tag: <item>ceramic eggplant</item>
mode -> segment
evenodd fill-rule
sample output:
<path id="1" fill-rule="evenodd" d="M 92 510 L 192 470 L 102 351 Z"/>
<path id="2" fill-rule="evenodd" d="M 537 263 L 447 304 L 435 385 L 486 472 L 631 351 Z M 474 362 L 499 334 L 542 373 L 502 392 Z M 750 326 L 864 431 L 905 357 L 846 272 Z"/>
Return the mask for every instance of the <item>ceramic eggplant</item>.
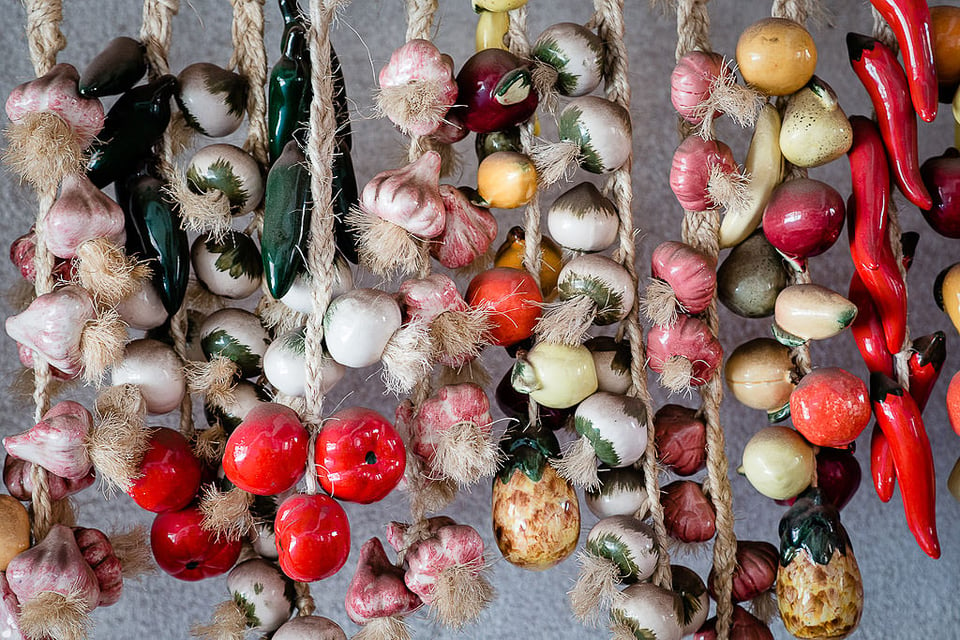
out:
<path id="1" fill-rule="evenodd" d="M 87 476 L 92 468 L 92 463 L 86 447 L 87 437 L 93 425 L 93 417 L 81 404 L 71 401 L 61 401 L 43 415 L 42 420 L 29 430 L 3 439 L 4 448 L 12 455 L 18 458 L 41 466 L 56 475 L 71 480 L 79 480 Z"/>
<path id="2" fill-rule="evenodd" d="M 798 638 L 845 638 L 858 627 L 863 608 L 863 585 L 857 562 L 847 533 L 840 521 L 839 510 L 824 502 L 818 491 L 814 490 L 801 497 L 784 515 L 779 524 L 780 541 L 779 568 L 776 582 L 777 600 L 782 620 L 788 632 Z"/>
<path id="3" fill-rule="evenodd" d="M 619 215 L 613 203 L 599 192 L 592 183 L 583 182 L 560 195 L 549 208 L 547 214 L 547 227 L 553 239 L 567 249 L 590 253 L 602 251 L 610 246 L 617 240 L 619 229 Z"/>
<path id="4" fill-rule="evenodd" d="M 31 539 L 30 519 L 26 509 L 18 500 L 11 496 L 5 495 L 0 495 L 0 514 L 3 524 L 0 528 L 0 571 L 5 571 L 9 563 L 15 556 L 29 548 Z"/>
<path id="5" fill-rule="evenodd" d="M 769 242 L 783 255 L 793 263 L 803 267 L 807 258 L 822 254 L 835 243 L 841 232 L 845 218 L 845 208 L 842 196 L 834 189 L 825 183 L 807 178 L 798 178 L 787 181 L 776 188 L 771 195 L 763 215 L 763 231 Z"/>
<path id="6" fill-rule="evenodd" d="M 69 126 L 80 148 L 87 147 L 97 136 L 101 138 L 107 133 L 102 130 L 106 127 L 103 108 L 98 99 L 80 97 L 77 87 L 79 75 L 75 67 L 65 63 L 55 64 L 44 76 L 19 85 L 12 90 L 5 104 L 5 112 L 12 123 L 18 123 L 31 114 L 51 113 L 57 116 Z"/>
<path id="7" fill-rule="evenodd" d="M 82 368 L 80 344 L 86 323 L 97 317 L 92 297 L 83 289 L 77 286 L 69 285 L 40 296 L 34 300 L 26 310 L 17 315 L 8 317 L 5 326 L 8 335 L 16 341 L 41 354 L 48 363 L 70 376 L 77 376 Z"/>
<path id="8" fill-rule="evenodd" d="M 514 389 L 522 393 L 526 393 L 539 404 L 549 407 L 562 409 L 576 405 L 597 390 L 597 377 L 592 355 L 588 349 L 581 345 L 571 346 L 542 342 L 538 342 L 531 350 L 517 352 L 517 360 L 511 373 L 511 383 Z"/>
<path id="9" fill-rule="evenodd" d="M 775 322 L 773 329 L 775 337 L 783 343 L 792 346 L 811 340 L 825 339 L 838 334 L 851 325 L 857 315 L 857 306 L 839 294 L 822 286 L 808 283 L 788 286 L 778 294 L 774 312 Z"/>
<path id="10" fill-rule="evenodd" d="M 264 277 L 269 291 L 274 298 L 281 299 L 287 294 L 296 277 L 306 269 L 305 260 L 312 208 L 309 173 L 304 156 L 295 140 L 290 140 L 271 168 L 267 178 L 264 205 L 263 230 L 261 237 L 261 250 Z"/>
<path id="11" fill-rule="evenodd" d="M 143 175 L 132 178 L 126 185 L 126 198 L 121 200 L 126 216 L 127 252 L 150 262 L 153 274 L 152 279 L 167 312 L 171 316 L 179 310 L 185 296 L 189 278 L 190 264 L 188 237 L 181 225 L 181 219 L 178 208 L 165 197 L 165 183 L 151 176 Z"/>
<path id="12" fill-rule="evenodd" d="M 186 382 L 183 371 L 183 363 L 170 346 L 158 341 L 149 339 L 137 339 L 127 344 L 122 361 L 112 369 L 112 385 L 133 384 L 138 386 L 142 395 L 148 412 L 155 415 L 162 415 L 179 408 L 186 391 Z"/>
<path id="13" fill-rule="evenodd" d="M 553 433 L 538 426 L 518 430 L 501 442 L 501 447 L 506 455 L 505 462 L 493 480 L 492 514 L 494 534 L 499 548 L 505 559 L 515 565 L 532 570 L 543 570 L 552 567 L 570 555 L 576 547 L 580 533 L 580 514 L 579 505 L 574 488 L 554 471 L 548 460 L 559 455 L 559 445 Z"/>
<path id="14" fill-rule="evenodd" d="M 178 89 L 175 95 L 176 101 L 188 125 L 202 134 L 211 137 L 222 137 L 230 134 L 238 129 L 244 117 L 247 99 L 247 84 L 241 76 L 211 63 L 199 62 L 185 67 L 178 76 Z"/>
<path id="15" fill-rule="evenodd" d="M 655 436 L 657 448 L 657 458 L 660 463 L 678 476 L 692 476 L 706 467 L 706 425 L 696 410 L 673 404 L 667 404 L 660 408 L 654 416 Z"/>
<path id="16" fill-rule="evenodd" d="M 498 228 L 496 220 L 487 208 L 474 205 L 462 190 L 448 185 L 440 185 L 440 193 L 446 213 L 444 229 L 430 245 L 431 254 L 445 267 L 452 269 L 468 266 L 481 256 L 485 255 L 496 237 Z"/>
<path id="17" fill-rule="evenodd" d="M 599 474 L 600 480 L 599 488 L 585 490 L 584 497 L 588 509 L 599 519 L 620 515 L 641 518 L 645 518 L 648 507 L 648 495 L 645 488 L 645 482 L 643 472 L 634 467 L 626 467 L 617 469 L 601 469 Z"/>
<path id="18" fill-rule="evenodd" d="M 598 336 L 587 340 L 584 344 L 593 356 L 598 383 L 598 390 L 616 394 L 626 394 L 632 384 L 630 343 L 625 340 L 616 341 L 612 336 Z"/>
<path id="19" fill-rule="evenodd" d="M 609 173 L 618 169 L 626 163 L 630 156 L 632 148 L 632 127 L 629 113 L 621 105 L 597 96 L 588 95 L 572 99 L 559 114 L 557 127 L 560 141 L 574 144 L 579 149 L 578 160 L 579 166 L 589 172 L 597 174 Z"/>
<path id="20" fill-rule="evenodd" d="M 40 224 L 43 229 L 49 250 L 57 257 L 67 259 L 75 258 L 80 245 L 89 240 L 104 238 L 117 245 L 123 245 L 126 239 L 123 212 L 118 204 L 99 189 L 84 175 L 67 174 L 63 179 L 59 196 L 52 206 L 43 217 Z"/>
<path id="21" fill-rule="evenodd" d="M 562 95 L 574 97 L 587 95 L 598 87 L 603 78 L 604 52 L 602 40 L 594 33 L 580 24 L 565 22 L 552 25 L 542 32 L 532 47 L 530 55 L 536 60 L 551 67 L 556 70 L 557 76 L 555 87 Z"/>
<path id="22" fill-rule="evenodd" d="M 78 88 L 80 95 L 86 97 L 101 97 L 117 95 L 130 90 L 147 72 L 146 48 L 143 43 L 132 38 L 122 36 L 113 39 L 88 63 L 79 77 Z"/>
<path id="23" fill-rule="evenodd" d="M 305 330 L 301 327 L 276 338 L 267 349 L 263 357 L 263 371 L 266 378 L 278 391 L 291 396 L 304 396 L 306 391 Z M 326 394 L 341 380 L 345 373 L 345 367 L 333 359 L 328 353 L 324 352 L 321 365 L 323 382 L 320 393 Z"/>
<path id="24" fill-rule="evenodd" d="M 458 88 L 453 78 L 452 58 L 443 54 L 431 41 L 424 39 L 411 39 L 393 52 L 388 62 L 380 71 L 378 77 L 379 86 L 378 105 L 383 112 L 404 134 L 414 136 L 425 136 L 433 133 L 438 128 L 445 113 L 457 102 Z"/>
<path id="25" fill-rule="evenodd" d="M 371 538 L 361 548 L 356 571 L 347 590 L 345 601 L 345 607 L 348 617 L 356 624 L 363 625 L 376 618 L 401 617 L 413 612 L 423 604 L 420 597 L 408 589 L 404 581 L 404 571 L 390 562 L 379 539 Z"/>
<path id="26" fill-rule="evenodd" d="M 929 210 L 922 210 L 925 220 L 938 233 L 949 238 L 960 238 L 960 188 L 960 151 L 952 147 L 945 150 L 943 154 L 927 159 L 920 168 L 921 176 L 926 187 L 932 197 L 933 204 Z"/>
<path id="27" fill-rule="evenodd" d="M 149 83 L 129 90 L 121 96 L 107 114 L 103 129 L 88 151 L 87 175 L 96 186 L 101 188 L 128 175 L 131 168 L 149 156 L 154 146 L 162 136 L 169 122 L 171 114 L 170 104 L 177 82 L 173 75 L 165 75 Z"/>
<path id="28" fill-rule="evenodd" d="M 263 269 L 259 251 L 251 237 L 238 231 L 230 231 L 220 241 L 203 234 L 195 240 L 191 253 L 191 259 L 197 279 L 209 290 L 216 295 L 232 299 L 244 299 L 259 289 Z"/>
<path id="29" fill-rule="evenodd" d="M 203 147 L 193 155 L 186 169 L 187 183 L 190 189 L 196 193 L 219 191 L 225 195 L 230 205 L 230 210 L 233 215 L 242 215 L 253 211 L 260 203 L 264 195 L 264 183 L 259 166 L 254 158 L 242 149 L 230 144 L 219 143 Z"/>
<path id="30" fill-rule="evenodd" d="M 786 160 L 797 166 L 807 168 L 823 165 L 844 155 L 850 148 L 853 142 L 853 131 L 849 121 L 839 104 L 837 96 L 831 87 L 814 75 L 804 88 L 791 95 L 784 111 L 780 137 L 780 148 Z"/>
<path id="31" fill-rule="evenodd" d="M 677 480 L 662 487 L 662 503 L 664 516 L 664 524 L 669 535 L 683 543 L 699 543 L 712 539 L 716 533 L 716 514 L 714 505 L 704 492 L 702 484 L 689 480 Z"/>
<path id="32" fill-rule="evenodd" d="M 501 130 L 524 122 L 532 116 L 539 102 L 538 96 L 533 86 L 530 68 L 519 58 L 504 49 L 486 49 L 476 53 L 465 62 L 457 76 L 458 97 L 457 102 L 466 128 L 477 133 L 487 133 Z"/>
<path id="33" fill-rule="evenodd" d="M 271 69 L 268 84 L 268 155 L 271 166 L 281 155 L 285 147 L 294 137 L 294 133 L 302 124 L 301 102 L 307 89 L 310 75 L 309 52 L 304 27 L 298 24 L 287 29 L 283 43 L 281 57 Z"/>
<path id="34" fill-rule="evenodd" d="M 816 462 L 813 449 L 796 431 L 787 427 L 773 426 L 764 428 L 753 435 L 744 448 L 742 462 L 738 472 L 743 473 L 754 488 L 762 494 L 774 499 L 786 499 L 796 496 L 809 486 L 816 468 Z"/>
<path id="35" fill-rule="evenodd" d="M 734 605 L 730 630 L 730 636 L 743 640 L 774 640 L 774 637 L 767 624 L 738 605 Z M 717 640 L 717 619 L 715 615 L 705 622 L 693 636 L 694 640 Z"/>
<path id="36" fill-rule="evenodd" d="M 721 265 L 717 273 L 718 295 L 720 302 L 736 315 L 748 318 L 768 317 L 774 314 L 776 301 L 779 294 L 787 285 L 787 270 L 783 259 L 765 237 L 761 231 L 757 231 L 731 251 Z"/>
<path id="37" fill-rule="evenodd" d="M 770 338 L 756 338 L 740 345 L 730 354 L 724 367 L 724 374 L 727 386 L 738 401 L 749 407 L 766 411 L 772 421 L 778 421 L 789 415 L 789 407 L 790 395 L 796 387 L 799 376 L 792 361 L 789 348 Z"/>
<path id="38" fill-rule="evenodd" d="M 269 343 L 268 335 L 255 315 L 242 309 L 234 308 L 226 308 L 218 311 L 207 317 L 201 329 L 201 344 L 206 357 L 223 356 L 236 363 L 241 377 L 250 378 L 261 374 L 262 358 Z"/>
<path id="39" fill-rule="evenodd" d="M 227 577 L 227 587 L 234 601 L 247 616 L 248 625 L 268 633 L 277 629 L 289 619 L 293 606 L 289 579 L 273 564 L 260 558 L 253 558 L 240 563 L 231 570 Z"/>

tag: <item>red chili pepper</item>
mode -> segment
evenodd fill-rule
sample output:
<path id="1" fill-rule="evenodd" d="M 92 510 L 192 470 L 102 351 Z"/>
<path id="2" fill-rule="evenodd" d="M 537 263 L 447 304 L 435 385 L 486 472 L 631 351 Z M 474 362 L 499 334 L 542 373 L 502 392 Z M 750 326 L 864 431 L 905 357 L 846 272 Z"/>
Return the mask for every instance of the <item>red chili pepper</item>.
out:
<path id="1" fill-rule="evenodd" d="M 874 123 L 864 116 L 853 116 L 849 118 L 852 128 L 852 145 L 848 152 L 851 174 L 854 201 L 848 204 L 847 212 L 853 222 L 856 213 L 857 233 L 853 235 L 853 226 L 848 227 L 852 249 L 855 244 L 864 260 L 876 255 L 887 238 L 887 226 L 889 211 L 890 189 L 886 155 L 881 137 Z M 868 269 L 877 269 L 880 263 L 867 261 L 863 266 Z M 860 204 L 859 210 L 854 204 Z"/>
<path id="2" fill-rule="evenodd" d="M 870 445 L 870 471 L 875 490 L 881 501 L 885 503 L 891 501 L 896 483 L 896 470 L 891 449 L 886 437 L 876 422 L 872 431 Z"/>
<path id="3" fill-rule="evenodd" d="M 935 119 L 938 107 L 938 85 L 933 55 L 931 17 L 927 0 L 871 0 L 871 3 L 883 17 L 892 29 L 902 52 L 912 100 L 916 111 L 924 121 L 931 122 Z"/>
<path id="4" fill-rule="evenodd" d="M 859 274 L 855 271 L 852 275 L 848 295 L 848 299 L 857 306 L 857 315 L 849 328 L 869 372 L 881 372 L 889 377 L 894 377 L 894 367 L 893 356 L 887 347 L 882 323 L 875 305 Z"/>
<path id="5" fill-rule="evenodd" d="M 895 181 L 908 200 L 923 210 L 929 210 L 932 206 L 932 199 L 921 178 L 917 142 L 917 126 L 914 108 L 909 99 L 909 88 L 906 77 L 894 53 L 884 44 L 873 38 L 854 33 L 848 33 L 846 39 L 851 66 L 868 93 L 876 113 L 880 132 L 888 154 Z"/>
<path id="6" fill-rule="evenodd" d="M 901 486 L 901 492 L 907 524 L 922 550 L 934 559 L 940 557 L 940 547 L 936 528 L 935 497 L 936 490 L 933 457 L 918 405 L 904 389 L 890 378 L 879 373 L 871 373 L 871 399 L 878 424 L 890 444 Z"/>

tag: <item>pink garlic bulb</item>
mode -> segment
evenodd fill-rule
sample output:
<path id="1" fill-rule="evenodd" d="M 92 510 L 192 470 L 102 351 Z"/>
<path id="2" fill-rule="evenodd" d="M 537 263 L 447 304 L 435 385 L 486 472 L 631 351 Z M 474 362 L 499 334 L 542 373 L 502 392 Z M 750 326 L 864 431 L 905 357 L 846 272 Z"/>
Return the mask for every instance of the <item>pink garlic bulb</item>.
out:
<path id="1" fill-rule="evenodd" d="M 385 532 L 385 538 L 387 542 L 395 551 L 399 553 L 407 548 L 406 539 L 411 526 L 407 523 L 392 521 L 387 525 Z M 456 522 L 449 516 L 434 516 L 427 519 L 425 534 L 433 535 L 440 529 L 444 527 L 456 525 Z"/>
<path id="2" fill-rule="evenodd" d="M 449 311 L 463 311 L 469 307 L 457 289 L 456 283 L 446 275 L 434 273 L 422 279 L 413 279 L 404 281 L 399 288 L 399 299 L 404 306 L 407 322 L 418 321 L 429 323 L 442 313 Z"/>
<path id="3" fill-rule="evenodd" d="M 86 323 L 95 319 L 97 315 L 91 296 L 80 286 L 68 285 L 38 297 L 21 313 L 7 318 L 5 328 L 8 335 L 28 348 L 39 353 L 53 366 L 70 376 L 77 376 L 82 369 L 80 347 L 81 337 Z"/>
<path id="4" fill-rule="evenodd" d="M 63 525 L 55 524 L 43 539 L 33 547 L 21 553 L 11 560 L 6 572 L 6 579 L 22 606 L 42 592 L 50 592 L 63 596 L 75 596 L 86 612 L 93 611 L 100 599 L 99 582 L 93 570 L 84 558 L 71 529 Z"/>
<path id="5" fill-rule="evenodd" d="M 406 587 L 404 580 L 404 571 L 390 562 L 379 539 L 371 538 L 361 548 L 356 571 L 346 593 L 345 608 L 350 619 L 356 624 L 363 625 L 376 618 L 403 616 L 412 612 L 422 605 L 420 598 Z"/>
<path id="6" fill-rule="evenodd" d="M 76 257 L 78 248 L 86 241 L 101 238 L 106 238 L 116 245 L 122 246 L 126 239 L 124 215 L 119 205 L 91 182 L 84 174 L 67 174 L 63 180 L 59 197 L 40 222 L 44 229 L 47 246 L 54 255 L 60 258 L 69 259 Z"/>
<path id="7" fill-rule="evenodd" d="M 100 596 L 97 606 L 109 606 L 118 602 L 121 595 L 123 583 L 123 571 L 121 563 L 115 554 L 109 538 L 102 532 L 96 529 L 76 527 L 73 530 L 75 539 L 84 558 L 93 571 L 98 581 Z"/>
<path id="8" fill-rule="evenodd" d="M 441 157 L 436 151 L 428 151 L 417 160 L 402 168 L 382 172 L 373 177 L 364 188 L 359 199 L 362 211 L 389 221 L 416 236 L 427 239 L 437 237 L 444 229 L 446 212 L 439 188 Z"/>
<path id="9" fill-rule="evenodd" d="M 704 211 L 725 204 L 715 201 L 710 192 L 711 181 L 719 175 L 736 175 L 738 168 L 731 150 L 725 143 L 715 140 L 705 140 L 698 136 L 689 136 L 679 145 L 673 157 L 670 175 L 670 187 L 685 210 L 697 212 Z"/>
<path id="10" fill-rule="evenodd" d="M 721 364 L 723 351 L 720 343 L 703 321 L 692 316 L 682 315 L 677 318 L 676 323 L 670 326 L 655 325 L 649 332 L 647 350 L 650 368 L 661 375 L 661 383 L 674 391 L 681 391 L 691 386 L 700 386 L 709 381 Z M 681 378 L 675 385 L 671 383 L 672 374 Z M 674 373 L 677 366 L 683 367 L 682 375 Z"/>
<path id="11" fill-rule="evenodd" d="M 464 124 L 462 114 L 455 108 L 451 108 L 443 117 L 439 126 L 430 136 L 430 138 L 442 144 L 446 144 L 451 145 L 461 141 L 468 136 L 470 132 Z"/>
<path id="12" fill-rule="evenodd" d="M 702 104 L 708 100 L 719 75 L 731 73 L 725 64 L 722 56 L 714 52 L 690 51 L 680 59 L 671 75 L 671 102 L 681 117 L 692 125 L 699 125 L 704 119 Z M 714 111 L 714 118 L 721 113 Z"/>
<path id="13" fill-rule="evenodd" d="M 440 192 L 446 211 L 446 221 L 444 231 L 430 244 L 431 255 L 447 268 L 454 269 L 464 267 L 486 253 L 497 235 L 498 227 L 496 220 L 488 209 L 474 205 L 460 189 L 447 185 L 440 185 Z"/>
<path id="14" fill-rule="evenodd" d="M 427 39 L 415 39 L 409 41 L 394 51 L 387 65 L 382 68 L 378 77 L 381 90 L 379 102 L 384 114 L 406 134 L 414 136 L 426 136 L 436 131 L 441 124 L 443 116 L 456 101 L 458 90 L 453 74 L 453 65 L 451 57 L 443 55 L 436 46 Z"/>
<path id="15" fill-rule="evenodd" d="M 21 364 L 26 368 L 33 369 L 35 365 L 34 355 L 34 351 L 21 343 L 17 343 L 18 349 L 18 357 Z M 52 366 L 48 365 L 51 374 L 55 379 L 62 380 L 71 380 L 76 378 L 77 374 L 71 375 L 66 373 Z"/>
<path id="16" fill-rule="evenodd" d="M 484 566 L 484 546 L 482 538 L 476 530 L 467 525 L 450 525 L 439 528 L 430 538 L 414 544 L 407 552 L 405 558 L 408 566 L 404 578 L 407 587 L 421 598 L 425 604 L 432 604 L 436 601 L 437 585 L 441 572 L 454 566 L 467 567 L 479 575 Z"/>
<path id="17" fill-rule="evenodd" d="M 4 461 L 3 474 L 3 481 L 10 495 L 20 500 L 27 501 L 32 499 L 34 489 L 32 474 L 34 463 L 26 461 L 8 453 Z M 96 477 L 96 470 L 92 467 L 88 474 L 78 479 L 69 479 L 47 472 L 47 482 L 50 499 L 54 501 L 60 500 L 72 495 L 94 484 Z"/>
<path id="18" fill-rule="evenodd" d="M 39 465 L 54 474 L 70 480 L 80 480 L 89 474 L 92 468 L 92 464 L 86 448 L 86 438 L 93 425 L 92 415 L 81 405 L 73 401 L 62 401 L 45 413 L 41 421 L 27 431 L 3 438 L 3 447 L 11 454 L 19 458 Z"/>
<path id="19" fill-rule="evenodd" d="M 667 283 L 670 287 L 682 312 L 696 314 L 705 310 L 709 305 L 716 290 L 716 261 L 685 243 L 669 241 L 662 243 L 655 248 L 651 256 L 652 276 Z"/>
<path id="20" fill-rule="evenodd" d="M 78 93 L 79 72 L 70 64 L 62 63 L 56 65 L 44 76 L 17 86 L 10 94 L 5 105 L 6 112 L 11 121 L 16 123 L 30 114 L 45 112 L 52 112 L 68 123 L 76 135 L 81 148 L 86 148 L 103 128 L 105 116 L 102 105 L 97 98 L 82 98 Z"/>
<path id="21" fill-rule="evenodd" d="M 469 423 L 476 426 L 484 436 L 490 436 L 493 420 L 489 412 L 490 406 L 489 398 L 481 386 L 471 383 L 443 386 L 420 405 L 412 425 L 414 437 L 413 449 L 415 454 L 427 461 L 428 465 L 432 464 L 444 432 L 461 423 Z"/>
<path id="22" fill-rule="evenodd" d="M 32 226 L 30 231 L 16 239 L 11 245 L 10 254 L 11 262 L 17 267 L 24 279 L 31 283 L 35 282 L 36 274 L 36 267 L 34 261 L 36 249 L 36 233 Z M 76 271 L 73 261 L 56 259 L 53 274 L 56 284 L 68 283 L 75 279 Z"/>

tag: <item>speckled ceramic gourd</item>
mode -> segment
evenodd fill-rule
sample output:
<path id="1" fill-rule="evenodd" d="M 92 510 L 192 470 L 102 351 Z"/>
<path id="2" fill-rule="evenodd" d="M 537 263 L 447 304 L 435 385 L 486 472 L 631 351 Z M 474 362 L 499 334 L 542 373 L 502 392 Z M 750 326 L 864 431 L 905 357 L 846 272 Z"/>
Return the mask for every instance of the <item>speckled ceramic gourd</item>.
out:
<path id="1" fill-rule="evenodd" d="M 782 257 L 766 239 L 761 231 L 757 231 L 732 250 L 720 266 L 717 275 L 717 292 L 719 300 L 732 312 L 745 318 L 757 318 L 768 317 L 774 313 L 777 296 L 787 285 L 787 271 Z"/>
<path id="2" fill-rule="evenodd" d="M 262 358 L 270 341 L 267 333 L 260 323 L 259 318 L 248 311 L 236 308 L 226 308 L 213 313 L 203 323 L 200 334 L 203 351 L 207 359 L 218 355 L 228 358 L 237 364 L 241 377 L 250 378 L 260 374 Z"/>
<path id="3" fill-rule="evenodd" d="M 780 133 L 780 149 L 785 159 L 797 166 L 809 168 L 825 164 L 840 157 L 850 149 L 853 141 L 852 126 L 840 105 L 836 94 L 831 87 L 814 75 L 807 84 L 788 99 Z"/>
<path id="4" fill-rule="evenodd" d="M 259 166 L 252 156 L 235 145 L 219 143 L 200 148 L 191 159 L 186 170 L 187 181 L 190 189 L 198 193 L 220 191 L 228 198 L 232 215 L 242 215 L 254 210 L 260 203 L 264 194 L 264 182 Z"/>
<path id="5" fill-rule="evenodd" d="M 160 341 L 149 339 L 137 339 L 127 344 L 123 358 L 119 364 L 112 369 L 112 385 L 133 384 L 138 386 L 142 395 L 148 412 L 157 415 L 167 413 L 179 407 L 186 391 L 186 382 L 183 371 L 183 363 L 170 346 Z"/>

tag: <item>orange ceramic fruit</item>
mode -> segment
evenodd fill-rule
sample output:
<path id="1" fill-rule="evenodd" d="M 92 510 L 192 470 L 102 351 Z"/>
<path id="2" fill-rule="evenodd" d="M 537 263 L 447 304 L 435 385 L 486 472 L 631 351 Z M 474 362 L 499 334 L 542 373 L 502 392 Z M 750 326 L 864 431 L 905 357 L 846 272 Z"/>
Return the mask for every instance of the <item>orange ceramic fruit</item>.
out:
<path id="1" fill-rule="evenodd" d="M 951 425 L 955 432 L 960 436 L 960 372 L 957 372 L 952 378 L 948 387 L 946 397 L 946 404 L 948 416 Z"/>
<path id="2" fill-rule="evenodd" d="M 538 176 L 533 162 L 527 155 L 511 151 L 500 151 L 488 155 L 479 165 L 477 175 L 477 191 L 490 208 L 502 208 L 507 209 L 520 207 L 528 203 L 536 192 Z"/>
<path id="3" fill-rule="evenodd" d="M 930 8 L 931 18 L 931 33 L 933 42 L 934 58 L 938 82 L 942 86 L 952 86 L 960 82 L 960 6 L 935 6 Z"/>
<path id="4" fill-rule="evenodd" d="M 470 307 L 487 310 L 491 328 L 488 333 L 491 344 L 498 346 L 509 346 L 530 337 L 541 315 L 542 295 L 533 278 L 529 273 L 517 269 L 496 267 L 483 272 L 474 277 L 470 283 L 464 297 Z"/>
<path id="5" fill-rule="evenodd" d="M 803 26 L 794 21 L 780 18 L 766 18 L 751 25 L 741 34 L 736 51 L 736 60 L 744 81 L 765 94 L 779 96 L 792 94 L 804 86 L 810 79 L 815 69 L 817 60 L 817 50 L 811 35 Z"/>
<path id="6" fill-rule="evenodd" d="M 804 376 L 790 397 L 791 416 L 795 427 L 810 443 L 821 446 L 843 448 L 858 437 L 870 421 L 871 407 L 868 388 L 861 379 L 840 368 L 832 367 L 822 367 Z"/>

